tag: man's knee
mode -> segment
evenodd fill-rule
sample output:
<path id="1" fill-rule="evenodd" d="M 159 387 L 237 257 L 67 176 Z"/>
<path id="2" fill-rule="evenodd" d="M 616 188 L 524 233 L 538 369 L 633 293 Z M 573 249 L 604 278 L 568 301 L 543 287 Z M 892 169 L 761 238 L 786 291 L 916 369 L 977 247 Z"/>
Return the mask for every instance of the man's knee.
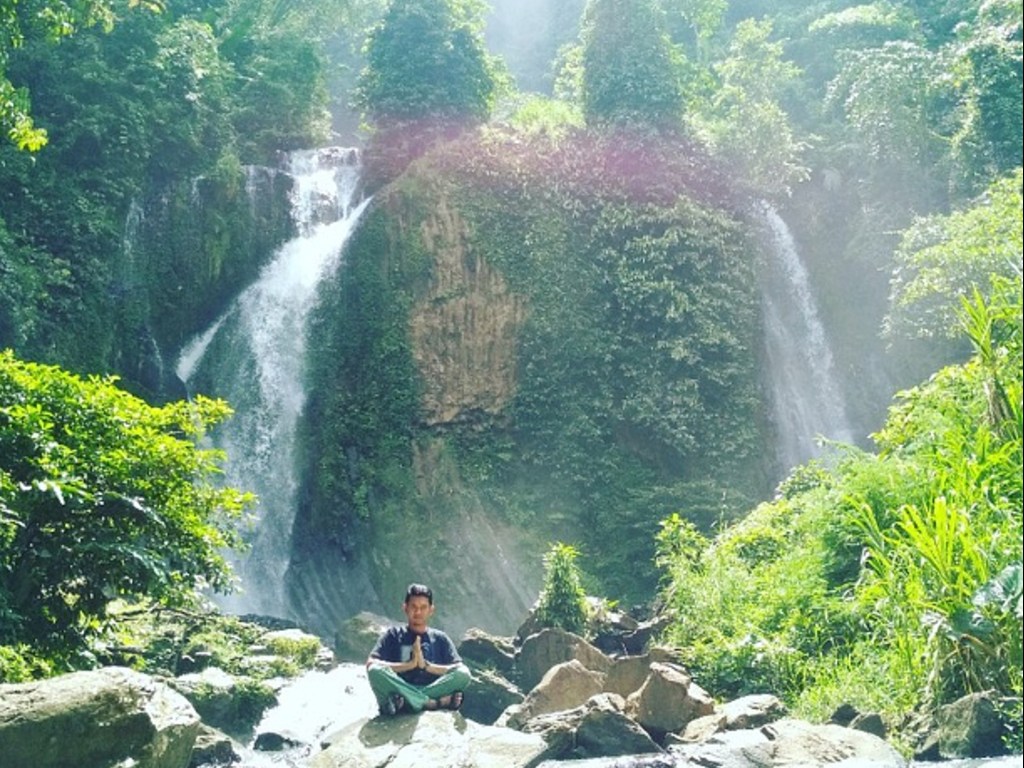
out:
<path id="1" fill-rule="evenodd" d="M 471 674 L 469 668 L 464 664 L 460 663 L 449 671 L 448 675 L 459 685 L 460 689 L 464 689 L 471 681 Z"/>
<path id="2" fill-rule="evenodd" d="M 383 663 L 371 662 L 367 667 L 367 678 L 372 683 L 381 681 L 389 678 L 390 676 L 391 670 L 389 666 Z"/>

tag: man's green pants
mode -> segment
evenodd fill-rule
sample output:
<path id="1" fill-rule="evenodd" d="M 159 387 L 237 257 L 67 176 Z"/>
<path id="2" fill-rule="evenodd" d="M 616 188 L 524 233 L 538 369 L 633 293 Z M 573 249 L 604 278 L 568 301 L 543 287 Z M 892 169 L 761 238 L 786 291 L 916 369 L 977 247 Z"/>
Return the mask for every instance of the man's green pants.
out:
<path id="1" fill-rule="evenodd" d="M 387 701 L 392 694 L 399 694 L 405 699 L 407 708 L 414 712 L 423 711 L 431 701 L 437 702 L 441 698 L 459 691 L 465 691 L 471 680 L 470 670 L 461 663 L 433 682 L 423 686 L 417 686 L 407 682 L 385 664 L 371 663 L 367 670 L 369 683 L 383 713 Z"/>

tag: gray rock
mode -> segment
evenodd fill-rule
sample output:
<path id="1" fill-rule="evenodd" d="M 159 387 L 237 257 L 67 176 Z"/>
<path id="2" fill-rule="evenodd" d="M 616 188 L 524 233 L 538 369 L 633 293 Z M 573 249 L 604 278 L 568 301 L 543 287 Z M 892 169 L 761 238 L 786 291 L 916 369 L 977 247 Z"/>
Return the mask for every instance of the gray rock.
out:
<path id="1" fill-rule="evenodd" d="M 692 681 L 691 677 L 681 668 L 671 664 L 656 662 L 651 664 L 648 677 L 641 688 L 627 699 L 626 713 L 657 738 L 667 733 L 681 731 L 690 721 L 714 713 L 714 703 L 710 696 Z"/>
<path id="2" fill-rule="evenodd" d="M 611 703 L 615 700 L 611 696 L 594 697 L 588 705 L 589 710 L 583 718 L 576 731 L 577 752 L 583 757 L 599 757 L 633 755 L 664 752 L 661 748 L 640 725 L 622 713 L 622 700 L 618 696 L 618 707 Z"/>
<path id="3" fill-rule="evenodd" d="M 507 719 L 507 726 L 520 729 L 526 721 L 535 716 L 571 709 L 581 706 L 596 694 L 601 692 L 604 684 L 604 674 L 586 669 L 580 661 L 574 659 L 557 665 L 549 670 L 539 684 L 528 694 L 515 714 Z"/>
<path id="4" fill-rule="evenodd" d="M 611 666 L 607 673 L 605 685 L 605 690 L 627 698 L 633 693 L 640 689 L 650 672 L 650 665 L 655 662 L 677 664 L 677 654 L 670 649 L 659 647 L 654 647 L 641 655 L 625 656 L 613 658 Z"/>
<path id="5" fill-rule="evenodd" d="M 225 766 L 238 762 L 242 759 L 238 752 L 236 743 L 226 734 L 205 724 L 201 724 L 192 752 L 188 768 L 198 768 L 202 766 Z"/>
<path id="6" fill-rule="evenodd" d="M 651 659 L 647 653 L 641 656 L 627 656 L 614 659 L 605 679 L 605 691 L 612 692 L 626 698 L 641 687 L 649 674 Z"/>
<path id="7" fill-rule="evenodd" d="M 258 751 L 269 752 L 275 752 L 304 745 L 302 740 L 293 734 L 288 732 L 281 732 L 273 730 L 259 732 L 254 742 L 254 749 Z"/>
<path id="8" fill-rule="evenodd" d="M 815 725 L 803 721 L 784 719 L 758 729 L 750 729 L 722 732 L 699 744 L 670 746 L 669 752 L 677 757 L 679 765 L 713 765 L 717 768 L 789 768 L 796 766 L 830 766 L 848 768 L 905 768 L 906 762 L 898 752 L 886 742 L 874 735 L 833 724 Z"/>
<path id="9" fill-rule="evenodd" d="M 936 752 L 942 758 L 986 757 L 1004 754 L 1006 750 L 1002 742 L 1003 726 L 991 694 L 982 692 L 968 695 L 948 705 L 941 707 L 935 717 L 935 725 L 918 754 L 924 756 L 934 756 Z"/>
<path id="10" fill-rule="evenodd" d="M 199 716 L 186 699 L 161 682 L 129 669 L 113 667 L 93 671 L 79 672 L 33 683 L 0 685 L 0 741 L 4 768 L 103 768 L 123 764 L 139 768 L 185 768 L 189 763 L 200 724 Z"/>
<path id="11" fill-rule="evenodd" d="M 885 739 L 887 730 L 884 721 L 879 713 L 867 713 L 858 715 L 850 724 L 849 727 L 855 729 L 871 733 L 881 738 Z"/>
<path id="12" fill-rule="evenodd" d="M 515 663 L 515 649 L 511 639 L 495 636 L 476 628 L 469 628 L 458 645 L 458 653 L 466 663 L 477 669 L 493 669 L 507 676 L 512 673 Z"/>
<path id="13" fill-rule="evenodd" d="M 586 669 L 605 673 L 611 668 L 612 662 L 608 656 L 579 636 L 560 629 L 548 628 L 530 636 L 524 640 L 516 660 L 520 685 L 524 691 L 529 691 L 538 684 L 548 670 L 557 665 L 574 659 L 580 661 Z"/>
<path id="14" fill-rule="evenodd" d="M 679 763 L 671 756 L 663 754 L 659 755 L 643 755 L 629 758 L 611 757 L 585 759 L 573 761 L 567 766 L 564 762 L 550 761 L 545 761 L 539 764 L 536 768 L 683 768 L 683 764 Z M 716 765 L 711 768 L 718 768 Z"/>
<path id="15" fill-rule="evenodd" d="M 662 752 L 660 748 L 641 727 L 623 713 L 625 702 L 621 697 L 613 693 L 601 693 L 592 697 L 584 704 L 575 708 L 537 716 L 528 720 L 523 727 L 523 732 L 541 735 L 550 748 L 546 759 L 577 760 L 581 758 L 599 756 L 620 756 Z"/>
<path id="16" fill-rule="evenodd" d="M 519 689 L 497 672 L 486 670 L 474 670 L 472 680 L 465 693 L 464 703 L 461 712 L 465 718 L 487 725 L 493 725 L 502 713 L 511 706 L 519 704 L 524 700 L 524 695 Z"/>
<path id="17" fill-rule="evenodd" d="M 782 718 L 787 712 L 785 705 L 776 696 L 769 694 L 751 694 L 723 704 L 720 709 L 726 717 L 725 729 L 730 730 L 736 730 L 752 728 L 757 728 Z"/>
<path id="18" fill-rule="evenodd" d="M 336 658 L 340 662 L 365 663 L 380 634 L 389 627 L 395 624 L 393 620 L 365 611 L 344 621 L 335 634 L 335 645 L 334 650 Z"/>
<path id="19" fill-rule="evenodd" d="M 425 712 L 420 714 L 358 721 L 334 736 L 328 748 L 314 756 L 309 763 L 309 768 L 457 768 L 531 768 L 547 756 L 547 746 L 541 737 L 512 730 L 481 725 L 464 719 L 459 713 L 443 712 Z"/>
<path id="20" fill-rule="evenodd" d="M 727 716 L 720 711 L 712 714 L 696 718 L 688 723 L 678 738 L 672 739 L 673 743 L 699 743 L 707 740 L 717 733 L 727 730 Z"/>

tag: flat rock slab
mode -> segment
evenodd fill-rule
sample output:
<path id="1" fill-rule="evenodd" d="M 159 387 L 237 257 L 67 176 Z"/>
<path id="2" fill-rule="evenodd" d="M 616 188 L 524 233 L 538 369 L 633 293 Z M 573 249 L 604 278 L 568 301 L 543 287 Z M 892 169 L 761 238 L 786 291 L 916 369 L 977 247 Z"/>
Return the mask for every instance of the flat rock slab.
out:
<path id="1" fill-rule="evenodd" d="M 452 712 L 425 712 L 420 714 L 384 718 L 362 719 L 328 738 L 329 747 L 309 761 L 310 768 L 440 768 L 528 768 L 539 764 L 548 748 L 539 735 L 521 733 L 511 729 L 481 725 Z"/>

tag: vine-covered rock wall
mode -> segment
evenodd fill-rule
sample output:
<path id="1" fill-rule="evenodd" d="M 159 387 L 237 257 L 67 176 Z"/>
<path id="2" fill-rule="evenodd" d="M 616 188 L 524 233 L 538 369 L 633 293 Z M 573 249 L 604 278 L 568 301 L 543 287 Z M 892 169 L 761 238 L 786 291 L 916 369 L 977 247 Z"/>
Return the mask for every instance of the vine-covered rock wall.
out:
<path id="1" fill-rule="evenodd" d="M 764 426 L 758 371 L 760 316 L 755 271 L 757 251 L 741 213 L 743 204 L 711 163 L 680 139 L 582 134 L 558 141 L 471 134 L 426 155 L 377 194 L 336 275 L 326 283 L 311 331 L 303 499 L 298 513 L 291 575 L 296 584 L 319 572 L 320 592 L 337 593 L 345 587 L 324 577 L 341 560 L 357 563 L 386 606 L 399 599 L 406 581 L 439 581 L 454 629 L 474 624 L 506 631 L 538 593 L 541 555 L 551 539 L 576 542 L 593 587 L 617 599 L 645 599 L 657 584 L 652 545 L 660 520 L 679 510 L 705 527 L 745 509 L 766 490 L 760 456 Z M 328 612 L 316 606 L 333 598 L 305 597 L 307 615 L 344 612 L 343 598 Z"/>

